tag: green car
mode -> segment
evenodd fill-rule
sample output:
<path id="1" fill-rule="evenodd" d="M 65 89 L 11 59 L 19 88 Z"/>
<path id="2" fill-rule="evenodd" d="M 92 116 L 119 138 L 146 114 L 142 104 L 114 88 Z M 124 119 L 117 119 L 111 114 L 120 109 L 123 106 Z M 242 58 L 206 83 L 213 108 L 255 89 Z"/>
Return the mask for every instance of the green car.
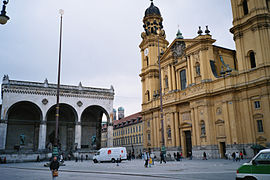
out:
<path id="1" fill-rule="evenodd" d="M 266 150 L 261 150 L 250 162 L 246 163 L 244 163 L 241 167 L 237 169 L 236 180 L 242 179 L 247 180 L 270 180 L 270 149 L 264 149 Z"/>

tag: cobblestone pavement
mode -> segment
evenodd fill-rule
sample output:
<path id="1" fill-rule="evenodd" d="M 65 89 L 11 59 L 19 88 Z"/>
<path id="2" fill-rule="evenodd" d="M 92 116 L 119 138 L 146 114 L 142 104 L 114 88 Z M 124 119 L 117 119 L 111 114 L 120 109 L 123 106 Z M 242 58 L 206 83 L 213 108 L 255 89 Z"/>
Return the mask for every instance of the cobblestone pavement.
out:
<path id="1" fill-rule="evenodd" d="M 237 168 L 242 164 L 249 160 L 245 160 L 240 162 L 233 162 L 230 160 L 215 159 L 207 160 L 184 160 L 180 162 L 167 162 L 166 164 L 157 162 L 149 168 L 144 168 L 144 160 L 137 160 L 120 162 L 118 167 L 116 163 L 99 163 L 95 164 L 91 161 L 76 162 L 72 161 L 66 161 L 64 166 L 60 166 L 59 176 L 57 179 L 62 180 L 60 179 L 70 180 L 74 179 L 78 180 L 83 178 L 90 179 L 96 179 L 100 180 L 107 179 L 128 179 L 126 178 L 135 179 L 165 179 L 202 180 L 222 180 L 235 179 L 235 173 Z M 35 179 L 40 180 L 51 179 L 51 175 L 48 167 L 44 167 L 45 162 L 41 162 L 39 163 L 27 163 L 5 164 L 0 164 L 0 179 L 23 180 Z"/>

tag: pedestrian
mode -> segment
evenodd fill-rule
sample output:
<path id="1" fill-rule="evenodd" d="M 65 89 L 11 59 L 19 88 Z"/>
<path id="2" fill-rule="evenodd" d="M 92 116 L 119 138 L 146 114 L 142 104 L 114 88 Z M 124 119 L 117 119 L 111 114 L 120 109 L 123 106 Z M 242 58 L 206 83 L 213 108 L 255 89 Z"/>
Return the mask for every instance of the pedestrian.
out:
<path id="1" fill-rule="evenodd" d="M 3 164 L 6 164 L 7 162 L 6 157 L 4 157 L 3 162 Z"/>
<path id="2" fill-rule="evenodd" d="M 239 161 L 240 161 L 240 156 L 239 152 L 236 152 L 235 155 L 236 162 Z"/>
<path id="3" fill-rule="evenodd" d="M 234 151 L 232 154 L 232 158 L 234 162 L 235 160 L 236 155 Z"/>
<path id="4" fill-rule="evenodd" d="M 52 173 L 52 179 L 55 180 L 58 175 L 59 163 L 56 156 L 52 159 L 54 160 L 50 163 L 50 169 Z"/>
<path id="5" fill-rule="evenodd" d="M 86 155 L 86 160 L 88 160 L 88 155 Z"/>
<path id="6" fill-rule="evenodd" d="M 207 160 L 207 157 L 206 152 L 203 152 L 203 160 Z"/>
<path id="7" fill-rule="evenodd" d="M 189 155 L 190 160 L 192 160 L 192 152 L 190 150 Z"/>
<path id="8" fill-rule="evenodd" d="M 71 158 L 71 155 L 69 153 L 68 155 L 68 159 L 70 162 Z"/>
<path id="9" fill-rule="evenodd" d="M 153 152 L 152 154 L 151 152 L 150 157 L 152 160 L 152 165 L 154 165 L 154 160 L 155 156 Z"/>
<path id="10" fill-rule="evenodd" d="M 180 152 L 180 161 L 182 161 L 182 156 L 183 158 L 182 152 Z"/>
<path id="11" fill-rule="evenodd" d="M 148 166 L 148 162 L 149 158 L 148 153 L 147 151 L 144 152 L 144 157 L 145 165 L 144 165 L 146 169 Z"/>
<path id="12" fill-rule="evenodd" d="M 162 162 L 166 163 L 164 155 L 164 154 L 161 150 L 160 155 L 160 165 Z"/>
<path id="13" fill-rule="evenodd" d="M 78 157 L 76 155 L 75 160 L 75 162 L 78 162 Z"/>
<path id="14" fill-rule="evenodd" d="M 0 156 L 0 164 L 2 164 L 2 158 Z"/>
<path id="15" fill-rule="evenodd" d="M 36 161 L 36 162 L 40 162 L 40 158 L 38 154 Z"/>
<path id="16" fill-rule="evenodd" d="M 181 153 L 177 152 L 176 157 L 176 161 L 180 161 L 180 154 Z"/>
<path id="17" fill-rule="evenodd" d="M 242 161 L 243 159 L 243 154 L 241 150 L 240 152 L 240 157 Z"/>
<path id="18" fill-rule="evenodd" d="M 175 152 L 174 153 L 174 158 L 177 162 L 177 156 Z"/>

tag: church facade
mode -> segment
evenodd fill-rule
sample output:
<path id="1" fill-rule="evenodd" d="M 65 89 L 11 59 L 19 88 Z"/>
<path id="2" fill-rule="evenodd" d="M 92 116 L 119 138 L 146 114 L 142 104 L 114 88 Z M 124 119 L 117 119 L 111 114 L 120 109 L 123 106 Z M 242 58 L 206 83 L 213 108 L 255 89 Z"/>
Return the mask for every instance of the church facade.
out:
<path id="1" fill-rule="evenodd" d="M 177 38 L 170 44 L 166 39 L 166 35 L 163 26 L 163 19 L 159 9 L 151 2 L 150 7 L 144 12 L 142 40 L 140 45 L 142 70 L 140 74 L 142 85 L 142 117 L 144 124 L 144 148 L 159 151 L 162 146 L 162 130 L 164 135 L 164 144 L 167 151 L 182 151 L 184 156 L 202 157 L 203 151 L 213 158 L 224 158 L 226 153 L 241 151 L 248 157 L 254 156 L 255 151 L 263 147 L 270 147 L 270 27 L 270 0 L 231 0 L 233 16 L 233 27 L 229 30 L 234 36 L 237 51 L 213 45 L 216 40 L 212 38 L 208 27 L 203 31 L 199 28 L 197 37 L 186 40 L 178 29 Z M 161 78 L 159 78 L 159 62 L 158 57 L 160 57 Z M 160 98 L 162 98 L 163 110 L 161 114 Z"/>

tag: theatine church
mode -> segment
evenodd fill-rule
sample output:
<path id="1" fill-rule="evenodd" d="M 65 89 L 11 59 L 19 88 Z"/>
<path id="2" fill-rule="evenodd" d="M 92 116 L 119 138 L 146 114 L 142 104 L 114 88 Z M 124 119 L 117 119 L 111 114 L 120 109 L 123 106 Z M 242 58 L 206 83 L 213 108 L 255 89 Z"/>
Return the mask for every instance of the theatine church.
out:
<path id="1" fill-rule="evenodd" d="M 234 37 L 236 50 L 220 47 L 212 44 L 217 40 L 212 38 L 207 26 L 203 31 L 199 28 L 197 37 L 185 39 L 179 30 L 175 39 L 172 43 L 167 42 L 163 23 L 163 19 L 160 11 L 152 1 L 150 7 L 146 9 L 143 24 L 142 41 L 140 45 L 141 57 L 141 70 L 140 74 L 142 85 L 142 117 L 144 124 L 144 148 L 159 152 L 164 142 L 167 152 L 181 151 L 185 157 L 191 154 L 195 157 L 202 157 L 203 151 L 213 158 L 223 158 L 226 153 L 241 151 L 249 158 L 260 149 L 264 147 L 270 147 L 270 0 L 231 0 L 231 4 L 233 16 L 233 25 L 230 31 Z M 160 70 L 159 72 L 159 57 L 160 57 Z"/>

